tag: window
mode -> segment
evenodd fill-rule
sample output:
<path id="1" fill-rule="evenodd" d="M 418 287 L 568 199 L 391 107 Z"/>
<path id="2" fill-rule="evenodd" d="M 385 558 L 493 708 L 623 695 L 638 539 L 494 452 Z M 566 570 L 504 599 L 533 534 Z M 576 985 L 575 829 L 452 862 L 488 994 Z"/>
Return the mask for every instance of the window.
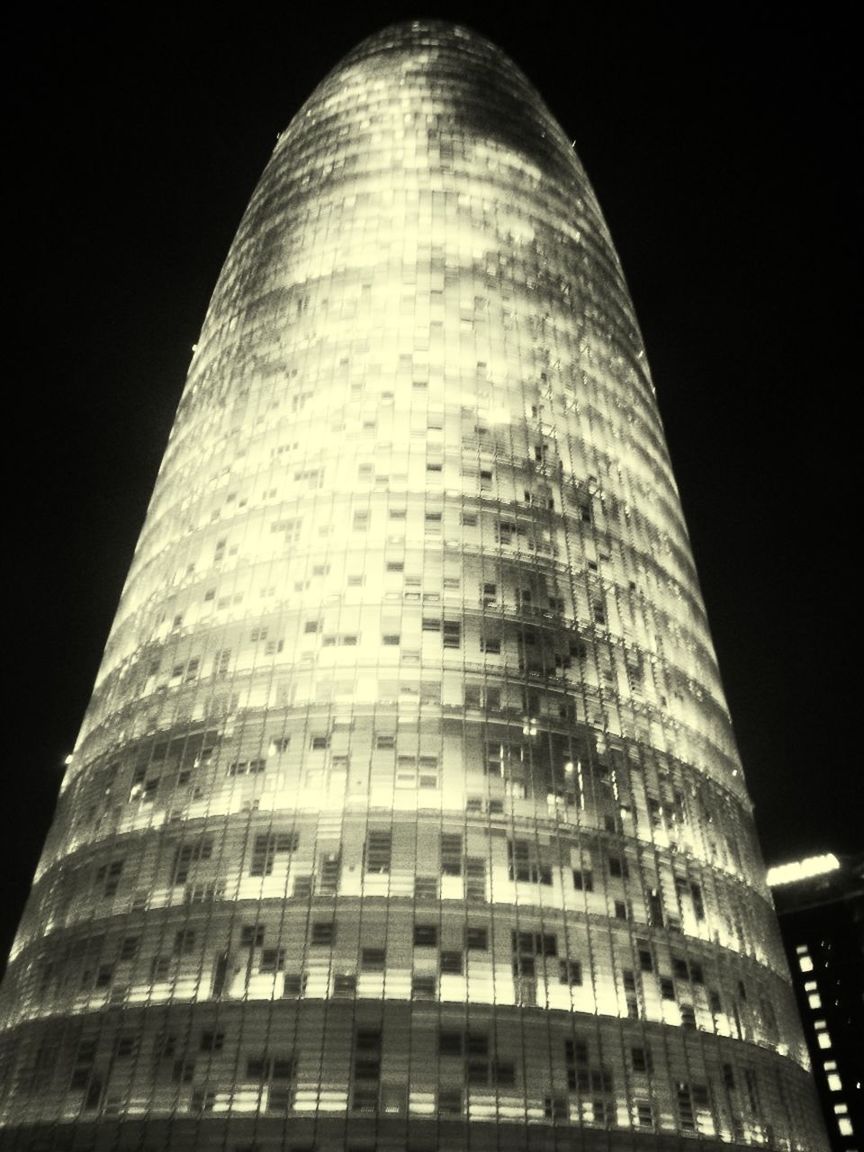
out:
<path id="1" fill-rule="evenodd" d="M 663 1000 L 676 1001 L 674 981 L 669 977 L 660 977 L 660 984 L 661 996 Z"/>
<path id="2" fill-rule="evenodd" d="M 103 886 L 103 896 L 108 897 L 114 896 L 117 892 L 124 865 L 124 859 L 119 859 L 114 861 L 109 864 L 101 866 L 96 873 L 96 883 Z"/>
<path id="3" fill-rule="evenodd" d="M 242 947 L 259 947 L 263 946 L 265 930 L 263 925 L 244 925 L 241 929 L 240 943 Z"/>
<path id="4" fill-rule="evenodd" d="M 559 962 L 559 983 L 566 984 L 572 986 L 579 986 L 583 984 L 582 967 L 581 962 L 572 960 Z"/>
<path id="5" fill-rule="evenodd" d="M 626 860 L 617 856 L 610 856 L 608 862 L 610 876 L 614 878 L 629 878 L 629 871 Z"/>
<path id="6" fill-rule="evenodd" d="M 414 924 L 414 946 L 417 948 L 436 948 L 438 945 L 438 924 Z"/>
<path id="7" fill-rule="evenodd" d="M 638 1125 L 642 1127 L 653 1127 L 654 1122 L 653 1107 L 649 1101 L 641 1100 L 635 1102 L 634 1109 Z"/>
<path id="8" fill-rule="evenodd" d="M 259 972 L 265 974 L 274 974 L 284 969 L 284 948 L 268 948 L 262 950 L 259 966 Z"/>
<path id="9" fill-rule="evenodd" d="M 689 968 L 686 960 L 680 957 L 672 956 L 672 963 L 673 975 L 677 978 L 684 980 L 689 980 Z"/>
<path id="10" fill-rule="evenodd" d="M 593 892 L 593 874 L 591 870 L 582 870 L 574 869 L 572 874 L 574 887 L 578 891 Z"/>
<path id="11" fill-rule="evenodd" d="M 460 876 L 462 872 L 463 839 L 461 834 L 442 833 L 441 840 L 441 870 L 443 875 L 452 876 Z"/>
<path id="12" fill-rule="evenodd" d="M 174 948 L 173 950 L 175 955 L 188 954 L 194 950 L 196 939 L 196 932 L 192 929 L 184 929 L 175 934 Z"/>
<path id="13" fill-rule="evenodd" d="M 412 976 L 411 993 L 412 1000 L 435 1000 L 436 996 L 436 977 L 428 975 L 415 974 Z"/>
<path id="14" fill-rule="evenodd" d="M 566 1098 L 562 1096 L 546 1096 L 544 1099 L 544 1118 L 554 1122 L 569 1120 L 569 1109 Z"/>
<path id="15" fill-rule="evenodd" d="M 442 951 L 440 955 L 440 969 L 442 974 L 462 975 L 463 971 L 463 953 L 456 951 Z"/>
<path id="16" fill-rule="evenodd" d="M 321 894 L 336 894 L 338 887 L 341 864 L 341 856 L 339 852 L 322 854 L 319 858 L 319 866 L 318 889 Z"/>
<path id="17" fill-rule="evenodd" d="M 139 1043 L 139 1036 L 135 1035 L 120 1035 L 116 1037 L 115 1046 L 115 1054 L 117 1058 L 130 1058 L 137 1054 Z"/>
<path id="18" fill-rule="evenodd" d="M 488 931 L 486 927 L 469 926 L 465 930 L 465 945 L 467 950 L 487 951 L 488 947 Z"/>
<path id="19" fill-rule="evenodd" d="M 650 1048 L 642 1046 L 634 1046 L 631 1050 L 632 1067 L 635 1072 L 650 1073 L 653 1071 L 653 1060 Z"/>
<path id="20" fill-rule="evenodd" d="M 250 865 L 250 875 L 262 877 L 272 875 L 276 854 L 289 854 L 296 850 L 298 843 L 298 833 L 278 833 L 270 832 L 256 835 L 253 842 L 253 850 Z"/>
<path id="21" fill-rule="evenodd" d="M 125 961 L 134 959 L 138 952 L 140 940 L 139 936 L 131 936 L 123 938 L 118 955 L 118 960 Z"/>
<path id="22" fill-rule="evenodd" d="M 462 626 L 458 620 L 445 620 L 443 623 L 443 639 L 445 648 L 459 648 L 462 644 Z"/>
<path id="23" fill-rule="evenodd" d="M 588 1060 L 588 1049 L 587 1044 L 584 1040 L 578 1039 L 567 1039 L 564 1044 L 565 1061 L 568 1065 L 579 1064 L 587 1064 Z"/>
<path id="24" fill-rule="evenodd" d="M 173 870 L 173 882 L 175 886 L 185 884 L 188 878 L 190 871 L 195 864 L 201 861 L 209 861 L 212 857 L 213 842 L 209 837 L 193 843 L 182 844 L 176 849 Z"/>
<path id="25" fill-rule="evenodd" d="M 306 983 L 306 975 L 303 973 L 286 973 L 284 977 L 283 992 L 283 997 L 288 998 L 299 998 L 305 993 Z"/>
<path id="26" fill-rule="evenodd" d="M 336 922 L 331 920 L 329 921 L 319 921 L 313 922 L 311 932 L 310 943 L 315 946 L 327 946 L 331 945 L 335 942 L 336 934 Z"/>
<path id="27" fill-rule="evenodd" d="M 293 880 L 292 893 L 293 898 L 300 900 L 310 898 L 312 894 L 312 879 L 311 875 L 296 875 Z"/>
<path id="28" fill-rule="evenodd" d="M 206 1031 L 201 1033 L 200 1046 L 201 1052 L 213 1052 L 222 1051 L 224 1044 L 224 1032 L 220 1031 Z"/>
<path id="29" fill-rule="evenodd" d="M 638 951 L 639 963 L 641 971 L 651 973 L 654 969 L 653 956 L 651 950 L 646 946 L 641 946 Z"/>
<path id="30" fill-rule="evenodd" d="M 170 957 L 159 956 L 155 956 L 151 964 L 151 983 L 158 983 L 170 980 L 171 962 Z"/>
<path id="31" fill-rule="evenodd" d="M 552 885 L 551 867 L 543 861 L 540 847 L 535 841 L 521 840 L 508 841 L 509 869 L 510 879 L 519 882 L 529 882 Z"/>
<path id="32" fill-rule="evenodd" d="M 445 1056 L 454 1056 L 461 1057 L 463 1052 L 463 1035 L 461 1031 L 440 1029 L 439 1034 L 439 1054 Z"/>
<path id="33" fill-rule="evenodd" d="M 465 897 L 467 902 L 480 903 L 486 901 L 486 872 L 484 859 L 477 857 L 467 857 L 465 865 L 466 878 L 465 887 Z"/>
<path id="34" fill-rule="evenodd" d="M 440 1088 L 438 1096 L 438 1111 L 440 1115 L 461 1115 L 463 1102 L 462 1097 L 462 1090 L 458 1088 Z"/>
<path id="35" fill-rule="evenodd" d="M 385 970 L 386 962 L 386 950 L 383 948 L 363 948 L 361 952 L 361 970 L 368 971 L 381 972 Z"/>
<path id="36" fill-rule="evenodd" d="M 357 987 L 357 978 L 355 974 L 338 974 L 334 975 L 333 992 L 334 997 L 354 997 Z"/>
<path id="37" fill-rule="evenodd" d="M 365 864 L 365 870 L 367 874 L 386 874 L 391 871 L 392 833 L 388 831 L 374 831 L 370 830 L 366 841 Z"/>
<path id="38" fill-rule="evenodd" d="M 415 899 L 420 900 L 434 900 L 438 898 L 438 891 L 439 883 L 437 877 L 417 877 L 415 880 L 414 891 Z"/>
<path id="39" fill-rule="evenodd" d="M 178 1084 L 191 1082 L 194 1078 L 195 1064 L 194 1060 L 188 1059 L 182 1059 L 175 1061 L 172 1071 L 172 1078 L 173 1082 Z"/>

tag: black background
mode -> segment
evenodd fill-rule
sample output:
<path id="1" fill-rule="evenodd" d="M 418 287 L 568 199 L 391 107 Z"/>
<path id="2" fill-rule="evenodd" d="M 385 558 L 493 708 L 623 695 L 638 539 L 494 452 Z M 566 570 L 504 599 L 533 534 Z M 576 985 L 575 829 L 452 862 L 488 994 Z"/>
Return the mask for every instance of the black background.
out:
<path id="1" fill-rule="evenodd" d="M 8 28 L 6 167 L 6 568 L 9 575 L 4 780 L 1 790 L 3 956 L 16 926 L 50 819 L 65 756 L 74 744 L 209 297 L 243 210 L 279 133 L 324 75 L 360 39 L 392 21 L 425 14 L 460 21 L 489 36 L 521 66 L 576 144 L 612 230 L 642 326 L 766 860 L 776 862 L 823 850 L 854 851 L 864 847 L 858 746 L 859 508 L 855 494 L 860 418 L 860 146 L 851 9 L 821 5 L 797 14 L 769 6 L 657 5 L 441 5 L 433 12 L 395 3 L 311 11 L 193 8 L 161 14 L 129 6 L 69 6 L 60 14 L 35 8 Z"/>

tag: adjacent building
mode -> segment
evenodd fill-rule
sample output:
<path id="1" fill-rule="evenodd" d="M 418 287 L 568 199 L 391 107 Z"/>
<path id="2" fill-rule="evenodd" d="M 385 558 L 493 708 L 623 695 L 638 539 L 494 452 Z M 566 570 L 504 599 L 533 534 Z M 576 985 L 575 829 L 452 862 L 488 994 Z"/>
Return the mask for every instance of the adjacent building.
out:
<path id="1" fill-rule="evenodd" d="M 680 1147 L 682 1141 L 803 1151 L 825 1147 L 808 1061 L 638 324 L 602 213 L 572 146 L 524 75 L 487 40 L 452 25 L 425 22 L 395 26 L 364 42 L 325 79 L 281 136 L 243 218 L 212 297 L 142 532 L 14 948 L 0 1002 L 0 1116 L 7 1147 L 19 1149 L 446 1150 Z"/>
<path id="2" fill-rule="evenodd" d="M 768 883 L 772 889 L 831 1146 L 837 1152 L 858 1152 L 864 1133 L 864 855 L 838 857 L 831 853 L 768 869 Z"/>

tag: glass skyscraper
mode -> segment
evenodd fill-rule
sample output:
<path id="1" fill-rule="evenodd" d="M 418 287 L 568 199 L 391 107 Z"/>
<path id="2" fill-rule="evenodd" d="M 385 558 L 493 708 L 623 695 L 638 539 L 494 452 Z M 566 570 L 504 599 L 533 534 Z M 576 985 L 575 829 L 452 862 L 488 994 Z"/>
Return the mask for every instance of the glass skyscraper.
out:
<path id="1" fill-rule="evenodd" d="M 567 138 L 516 66 L 482 38 L 450 25 L 415 22 L 367 39 L 322 83 L 280 138 L 241 223 L 213 295 L 141 535 L 14 950 L 0 1000 L 0 1142 L 12 1149 L 210 1149 L 305 1152 L 679 1147 L 682 1140 L 799 1150 L 824 1148 L 807 1058 L 642 342 L 617 256 L 587 178 Z"/>

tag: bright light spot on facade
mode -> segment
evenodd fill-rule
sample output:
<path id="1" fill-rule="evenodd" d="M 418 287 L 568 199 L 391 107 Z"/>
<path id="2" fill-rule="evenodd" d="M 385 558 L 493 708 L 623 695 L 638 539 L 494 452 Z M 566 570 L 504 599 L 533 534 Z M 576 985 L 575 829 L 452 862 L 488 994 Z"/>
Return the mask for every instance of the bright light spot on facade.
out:
<path id="1" fill-rule="evenodd" d="M 766 877 L 766 881 L 769 887 L 775 887 L 831 872 L 840 868 L 839 860 L 832 852 L 769 868 Z"/>

